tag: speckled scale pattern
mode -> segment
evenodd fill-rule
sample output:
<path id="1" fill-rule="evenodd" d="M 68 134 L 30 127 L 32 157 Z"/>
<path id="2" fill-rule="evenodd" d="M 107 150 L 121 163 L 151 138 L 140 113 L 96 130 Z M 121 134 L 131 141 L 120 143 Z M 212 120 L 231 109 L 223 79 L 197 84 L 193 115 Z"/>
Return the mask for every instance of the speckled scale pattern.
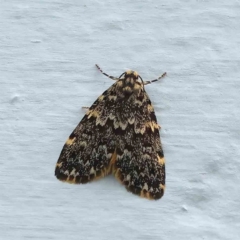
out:
<path id="1" fill-rule="evenodd" d="M 160 127 L 157 122 L 153 107 L 144 87 L 144 83 L 139 75 L 134 71 L 127 71 L 120 76 L 112 86 L 108 89 L 95 101 L 86 114 L 69 137 L 62 150 L 55 169 L 55 176 L 60 180 L 72 183 L 86 183 L 105 176 L 108 174 L 114 174 L 117 179 L 125 186 L 127 190 L 142 197 L 150 199 L 158 199 L 163 196 L 165 188 L 165 162 L 159 132 Z"/>

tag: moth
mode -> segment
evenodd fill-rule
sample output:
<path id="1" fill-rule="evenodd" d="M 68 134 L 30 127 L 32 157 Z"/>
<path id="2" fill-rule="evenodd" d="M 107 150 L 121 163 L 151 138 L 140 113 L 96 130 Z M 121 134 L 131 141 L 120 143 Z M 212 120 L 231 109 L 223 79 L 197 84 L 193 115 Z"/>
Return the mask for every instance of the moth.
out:
<path id="1" fill-rule="evenodd" d="M 135 71 L 130 70 L 125 72 L 118 78 L 110 76 L 102 71 L 98 65 L 95 66 L 106 76 L 116 82 L 104 92 L 98 98 L 88 110 L 85 115 L 66 141 L 61 152 L 55 168 L 55 175 L 59 180 L 77 184 L 90 182 L 103 177 L 109 174 L 113 174 L 126 188 L 129 191 L 142 197 L 149 199 L 159 199 L 163 196 L 165 188 L 165 163 L 159 131 L 160 127 L 157 122 L 153 106 L 145 89 L 145 85 L 158 81 L 166 75 L 166 72 L 158 78 L 151 81 L 144 81 L 139 74 Z"/>

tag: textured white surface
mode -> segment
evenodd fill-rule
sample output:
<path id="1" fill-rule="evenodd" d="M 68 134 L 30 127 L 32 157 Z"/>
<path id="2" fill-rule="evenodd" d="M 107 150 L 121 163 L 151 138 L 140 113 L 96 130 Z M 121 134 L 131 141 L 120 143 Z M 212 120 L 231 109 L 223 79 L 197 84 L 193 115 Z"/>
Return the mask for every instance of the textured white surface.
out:
<path id="1" fill-rule="evenodd" d="M 240 1 L 197 0 L 193 1 L 126 1 L 55 0 L 49 1 L 9 1 L 0 2 L 0 94 L 1 98 L 0 113 L 1 158 L 0 163 L 0 239 L 8 240 L 23 239 L 55 239 L 59 240 L 96 239 L 134 239 L 147 240 L 163 239 L 226 240 L 239 239 L 240 233 L 240 174 L 240 126 L 239 122 L 240 110 L 240 99 L 239 95 L 240 83 L 240 14 Z M 167 186 L 165 196 L 160 201 L 149 201 L 130 194 L 111 176 L 97 182 L 85 185 L 73 185 L 61 183 L 54 178 L 55 165 L 65 140 L 83 116 L 82 106 L 89 106 L 113 82 L 99 73 L 95 67 L 96 62 L 110 75 L 118 76 L 127 69 L 135 69 L 146 80 L 152 79 L 167 71 L 168 77 L 159 82 L 146 87 L 156 110 L 158 121 L 162 127 L 161 134 L 167 165 Z"/>

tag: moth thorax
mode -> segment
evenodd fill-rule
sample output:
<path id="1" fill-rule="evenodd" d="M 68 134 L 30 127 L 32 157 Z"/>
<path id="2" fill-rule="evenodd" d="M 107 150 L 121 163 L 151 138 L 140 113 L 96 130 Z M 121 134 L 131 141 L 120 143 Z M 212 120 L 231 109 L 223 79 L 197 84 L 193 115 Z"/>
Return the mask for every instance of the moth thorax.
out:
<path id="1" fill-rule="evenodd" d="M 122 90 L 125 95 L 129 95 L 136 91 L 136 87 L 138 88 L 137 86 L 139 85 L 138 78 L 139 76 L 137 72 L 133 71 L 130 70 L 130 71 L 125 72 L 125 74 L 122 84 L 123 82 L 122 86 Z"/>

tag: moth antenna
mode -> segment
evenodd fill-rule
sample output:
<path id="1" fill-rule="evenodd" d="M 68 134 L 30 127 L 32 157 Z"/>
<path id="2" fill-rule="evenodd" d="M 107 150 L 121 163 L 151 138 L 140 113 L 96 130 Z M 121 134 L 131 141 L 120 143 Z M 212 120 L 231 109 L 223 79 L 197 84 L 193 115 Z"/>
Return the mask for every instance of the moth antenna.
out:
<path id="1" fill-rule="evenodd" d="M 102 70 L 96 63 L 96 66 L 101 73 L 111 79 L 117 81 L 115 80 L 119 80 L 120 79 L 109 75 L 102 71 Z"/>
<path id="2" fill-rule="evenodd" d="M 164 77 L 165 77 L 167 73 L 166 72 L 164 73 L 158 78 L 153 80 L 147 81 L 144 82 L 144 85 L 150 84 L 154 82 L 158 81 Z"/>

